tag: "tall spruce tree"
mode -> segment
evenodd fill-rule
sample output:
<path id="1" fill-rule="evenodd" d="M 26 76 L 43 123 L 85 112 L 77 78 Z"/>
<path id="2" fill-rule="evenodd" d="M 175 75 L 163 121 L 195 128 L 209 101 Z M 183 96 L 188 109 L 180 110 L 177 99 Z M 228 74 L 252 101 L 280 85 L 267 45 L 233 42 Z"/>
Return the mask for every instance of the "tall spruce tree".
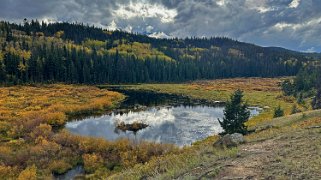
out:
<path id="1" fill-rule="evenodd" d="M 250 112 L 246 103 L 243 102 L 243 92 L 240 90 L 236 90 L 232 95 L 230 101 L 227 101 L 226 106 L 224 112 L 224 117 L 222 122 L 220 119 L 218 119 L 221 126 L 224 130 L 224 133 L 228 134 L 237 133 L 245 134 L 247 133 L 247 129 L 244 123 L 248 120 L 250 116 Z"/>

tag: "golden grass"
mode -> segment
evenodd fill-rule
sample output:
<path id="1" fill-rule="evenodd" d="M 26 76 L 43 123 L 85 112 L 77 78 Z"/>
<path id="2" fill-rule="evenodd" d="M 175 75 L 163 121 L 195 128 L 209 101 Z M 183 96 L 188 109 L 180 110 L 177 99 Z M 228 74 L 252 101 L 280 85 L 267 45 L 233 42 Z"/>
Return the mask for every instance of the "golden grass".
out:
<path id="1" fill-rule="evenodd" d="M 124 98 L 124 96 L 116 92 L 107 91 L 92 87 L 87 86 L 65 85 L 60 84 L 60 85 L 54 84 L 56 85 L 28 86 L 24 86 L 4 87 L 0 88 L 0 121 L 10 121 L 36 115 L 42 114 L 49 121 L 60 118 L 61 122 L 57 122 L 59 126 L 64 123 L 67 117 L 66 115 L 70 115 L 94 112 L 102 111 L 113 108 L 114 102 L 118 102 Z"/>

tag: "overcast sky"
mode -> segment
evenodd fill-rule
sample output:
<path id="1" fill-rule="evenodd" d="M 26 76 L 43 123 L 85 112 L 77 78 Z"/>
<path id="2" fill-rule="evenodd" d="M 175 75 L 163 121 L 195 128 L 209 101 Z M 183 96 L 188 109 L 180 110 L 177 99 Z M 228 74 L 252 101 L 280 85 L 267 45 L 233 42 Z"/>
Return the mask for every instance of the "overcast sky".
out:
<path id="1" fill-rule="evenodd" d="M 249 42 L 264 46 L 279 46 L 294 50 L 316 52 L 321 52 L 321 0 L 1 0 L 0 5 L 0 19 L 13 21 L 21 23 L 24 18 L 31 19 L 45 20 L 49 22 L 54 21 L 83 22 L 109 29 L 120 29 L 135 32 L 144 33 L 154 37 L 184 37 L 196 36 L 200 37 L 221 36 L 225 36 L 242 41 Z"/>

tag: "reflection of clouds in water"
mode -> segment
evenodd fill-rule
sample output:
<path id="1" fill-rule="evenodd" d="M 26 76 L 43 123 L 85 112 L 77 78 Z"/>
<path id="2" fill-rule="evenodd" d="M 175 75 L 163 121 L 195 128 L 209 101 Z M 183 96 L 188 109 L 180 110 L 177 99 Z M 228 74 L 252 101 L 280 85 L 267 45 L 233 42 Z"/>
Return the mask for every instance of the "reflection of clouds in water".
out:
<path id="1" fill-rule="evenodd" d="M 155 108 L 148 109 L 150 110 L 139 112 L 130 112 L 126 114 L 120 115 L 120 114 L 111 116 L 114 121 L 119 120 L 120 122 L 131 123 L 139 121 L 141 121 L 152 126 L 156 126 L 164 123 L 165 122 L 173 122 L 175 121 L 175 117 L 173 114 L 173 109 L 162 108 L 158 110 Z"/>
<path id="2" fill-rule="evenodd" d="M 74 133 L 83 135 L 99 137 L 103 137 L 109 140 L 114 140 L 121 137 L 125 137 L 134 138 L 131 132 L 117 134 L 114 132 L 115 126 L 115 122 L 118 120 L 127 123 L 131 123 L 135 121 L 141 121 L 151 126 L 142 130 L 137 133 L 137 138 L 160 143 L 174 143 L 180 146 L 190 144 L 195 141 L 203 139 L 211 135 L 221 133 L 222 129 L 217 119 L 218 118 L 222 119 L 224 107 L 218 107 L 196 106 L 191 107 L 177 106 L 179 107 L 165 108 L 167 107 L 157 108 L 151 108 L 147 110 L 139 112 L 131 112 L 120 115 L 118 114 L 107 115 L 96 118 L 90 118 L 80 121 L 76 121 L 67 123 L 66 128 Z M 258 112 L 252 109 L 251 113 L 255 114 Z"/>

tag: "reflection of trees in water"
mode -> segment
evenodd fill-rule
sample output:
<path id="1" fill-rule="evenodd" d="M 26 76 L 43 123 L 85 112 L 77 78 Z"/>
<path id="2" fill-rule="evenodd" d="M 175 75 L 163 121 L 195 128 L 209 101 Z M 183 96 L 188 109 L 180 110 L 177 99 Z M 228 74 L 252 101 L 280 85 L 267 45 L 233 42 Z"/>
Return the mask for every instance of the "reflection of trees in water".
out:
<path id="1" fill-rule="evenodd" d="M 198 104 L 210 104 L 204 100 L 193 100 L 185 96 L 170 94 L 161 93 L 157 93 L 150 91 L 125 90 L 118 87 L 113 87 L 115 88 L 109 88 L 112 90 L 117 91 L 126 95 L 127 99 L 122 103 L 121 108 L 131 108 L 143 106 L 161 106 L 166 105 L 175 106 L 179 105 L 190 106 Z"/>

